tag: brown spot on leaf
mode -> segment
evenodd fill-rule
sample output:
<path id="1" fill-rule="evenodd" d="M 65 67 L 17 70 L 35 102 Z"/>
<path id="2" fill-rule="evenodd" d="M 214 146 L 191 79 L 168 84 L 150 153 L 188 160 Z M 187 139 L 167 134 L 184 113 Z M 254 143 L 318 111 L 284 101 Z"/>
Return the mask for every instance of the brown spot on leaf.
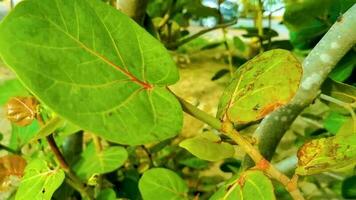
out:
<path id="1" fill-rule="evenodd" d="M 276 109 L 284 105 L 286 103 L 282 102 L 275 102 L 270 104 L 269 104 L 265 106 L 261 109 L 260 108 L 259 116 L 257 117 L 261 118 L 267 115 Z"/>

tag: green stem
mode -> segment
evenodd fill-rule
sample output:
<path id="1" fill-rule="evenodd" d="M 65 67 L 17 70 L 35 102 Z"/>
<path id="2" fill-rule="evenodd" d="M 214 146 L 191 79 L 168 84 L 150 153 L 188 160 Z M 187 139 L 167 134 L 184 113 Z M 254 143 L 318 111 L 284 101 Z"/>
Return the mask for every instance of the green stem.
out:
<path id="1" fill-rule="evenodd" d="M 258 169 L 262 170 L 273 178 L 282 183 L 289 192 L 293 199 L 298 200 L 302 200 L 304 199 L 299 190 L 295 182 L 291 180 L 285 175 L 280 172 L 263 157 L 254 146 L 250 143 L 241 135 L 235 130 L 233 126 L 230 122 L 226 122 L 222 123 L 217 119 L 211 116 L 205 112 L 197 108 L 188 102 L 181 98 L 177 96 L 178 99 L 181 104 L 184 111 L 199 120 L 222 132 L 225 135 L 230 138 L 240 146 L 255 162 Z"/>
<path id="2" fill-rule="evenodd" d="M 205 112 L 199 109 L 193 105 L 181 98 L 175 95 L 178 99 L 181 104 L 183 111 L 191 115 L 197 119 L 207 124 L 213 128 L 219 130 L 221 129 L 222 124 L 219 120 L 214 117 L 211 116 Z"/>
<path id="3" fill-rule="evenodd" d="M 66 173 L 70 180 L 67 182 L 70 182 L 73 188 L 77 190 L 81 195 L 82 197 L 90 199 L 90 200 L 93 199 L 89 193 L 88 193 L 87 189 L 83 183 L 81 181 L 73 172 L 70 168 L 61 152 L 60 151 L 56 143 L 52 134 L 48 136 L 47 135 L 46 139 L 49 145 L 59 164 L 64 171 Z"/>

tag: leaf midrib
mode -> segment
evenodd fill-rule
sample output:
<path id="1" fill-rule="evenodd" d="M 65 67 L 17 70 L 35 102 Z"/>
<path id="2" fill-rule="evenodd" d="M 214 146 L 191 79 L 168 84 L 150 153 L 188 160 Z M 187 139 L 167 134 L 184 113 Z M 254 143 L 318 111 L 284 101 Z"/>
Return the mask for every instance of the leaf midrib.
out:
<path id="1" fill-rule="evenodd" d="M 63 33 L 76 43 L 83 49 L 92 55 L 98 58 L 110 66 L 119 71 L 123 74 L 129 78 L 129 80 L 141 86 L 145 89 L 150 89 L 154 86 L 147 82 L 145 82 L 140 80 L 136 77 L 130 72 L 117 65 L 108 59 L 104 56 L 98 53 L 87 46 L 79 40 L 64 30 L 57 24 L 50 19 L 46 17 L 37 16 L 31 15 L 31 17 L 38 18 L 45 21 L 49 22 L 54 27 L 58 30 Z M 106 30 L 110 36 L 111 35 L 107 28 Z M 62 15 L 60 11 L 59 11 L 61 16 Z"/>

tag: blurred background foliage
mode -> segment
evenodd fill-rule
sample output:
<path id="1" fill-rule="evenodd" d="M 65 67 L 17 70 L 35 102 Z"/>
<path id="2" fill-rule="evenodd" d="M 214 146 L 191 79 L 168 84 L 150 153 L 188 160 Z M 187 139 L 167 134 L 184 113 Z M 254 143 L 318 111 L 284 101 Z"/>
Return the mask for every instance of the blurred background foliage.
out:
<path id="1" fill-rule="evenodd" d="M 259 53 L 271 49 L 280 48 L 292 51 L 301 61 L 323 36 L 335 21 L 339 20 L 340 15 L 354 4 L 356 0 L 224 0 L 149 0 L 143 27 L 163 43 L 171 52 L 180 69 L 181 81 L 171 88 L 178 94 L 209 113 L 215 116 L 218 99 L 229 81 L 232 73 L 241 65 Z M 182 140 L 213 130 L 189 116 L 185 116 L 184 129 L 179 137 L 154 144 L 128 148 L 129 158 L 122 168 L 105 175 L 106 181 L 103 185 L 115 185 L 115 192 L 118 197 L 130 199 L 142 199 L 138 190 L 138 181 L 143 173 L 152 166 L 172 169 L 187 181 L 189 189 L 189 198 L 207 199 L 217 190 L 217 186 L 239 171 L 244 154 L 236 147 L 235 157 L 217 162 L 210 162 L 197 158 L 178 145 Z M 353 123 L 352 114 L 355 108 L 355 82 L 356 48 L 354 47 L 347 53 L 330 74 L 329 80 L 324 83 L 322 93 L 344 102 L 351 107 L 351 111 L 344 106 L 321 98 L 316 99 L 295 121 L 283 139 L 272 161 L 280 169 L 285 172 L 291 172 L 296 163 L 295 153 L 303 143 L 312 139 L 326 137 L 350 131 Z M 345 169 L 337 170 L 306 177 L 301 180 L 301 189 L 309 199 L 356 199 L 356 169 L 354 166 Z M 10 125 L 3 115 L 4 110 L 0 109 L 0 142 L 14 150 L 33 157 L 37 148 L 44 148 L 45 144 L 26 144 L 30 135 L 38 131 L 38 123 L 24 128 Z M 4 105 L 10 96 L 27 94 L 25 90 L 14 76 L 0 61 L 0 106 Z M 76 161 L 83 147 L 71 143 L 74 137 L 83 134 L 81 131 L 69 136 L 65 134 L 56 138 L 68 159 Z M 55 194 L 54 199 L 63 199 L 79 196 L 65 184 Z M 0 19 L 18 1 L 0 0 Z M 275 182 L 275 190 L 278 199 L 290 199 L 287 192 Z M 248 138 L 255 129 L 255 124 L 241 130 Z M 13 190 L 0 188 L 0 198 L 10 196 Z M 58 131 L 74 132 L 75 128 L 69 128 Z M 84 133 L 84 141 L 90 141 L 88 134 Z M 9 186 L 16 187 L 15 183 Z"/>

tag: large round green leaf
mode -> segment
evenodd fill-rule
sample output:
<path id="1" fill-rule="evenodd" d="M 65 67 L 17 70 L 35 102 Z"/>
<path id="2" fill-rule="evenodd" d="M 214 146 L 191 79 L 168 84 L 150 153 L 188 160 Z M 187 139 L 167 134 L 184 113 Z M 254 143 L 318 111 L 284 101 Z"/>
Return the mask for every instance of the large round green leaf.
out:
<path id="1" fill-rule="evenodd" d="M 246 123 L 257 120 L 262 118 L 274 110 L 290 101 L 294 96 L 299 86 L 302 74 L 302 67 L 299 61 L 288 51 L 280 49 L 276 49 L 262 53 L 246 63 L 237 70 L 232 81 L 226 89 L 221 97 L 217 116 L 223 121 L 228 121 L 236 123 Z"/>
<path id="2" fill-rule="evenodd" d="M 188 188 L 186 184 L 182 178 L 172 171 L 167 169 L 161 168 L 154 168 L 145 172 L 139 182 L 139 188 L 142 196 L 144 200 L 168 199 L 183 200 L 189 199 L 187 197 Z"/>
<path id="3" fill-rule="evenodd" d="M 38 98 L 61 116 L 81 127 L 114 142 L 134 145 L 161 140 L 172 137 L 181 130 L 182 122 L 182 113 L 181 108 L 176 98 L 165 89 L 166 86 L 174 83 L 179 79 L 177 69 L 169 54 L 162 45 L 132 20 L 117 10 L 97 0 L 29 0 L 20 3 L 6 18 L 0 25 L 0 54 L 3 59 L 16 73 L 25 86 Z"/>

